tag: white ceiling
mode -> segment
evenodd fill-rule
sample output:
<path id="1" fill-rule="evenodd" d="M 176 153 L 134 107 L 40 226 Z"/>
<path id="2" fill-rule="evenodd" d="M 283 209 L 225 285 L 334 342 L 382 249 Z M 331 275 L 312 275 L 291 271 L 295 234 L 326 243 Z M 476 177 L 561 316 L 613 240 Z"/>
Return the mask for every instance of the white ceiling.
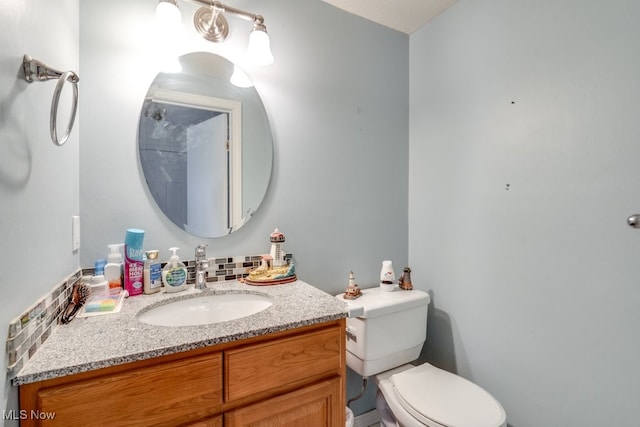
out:
<path id="1" fill-rule="evenodd" d="M 458 0 L 323 0 L 323 1 L 344 10 L 372 21 L 407 34 L 411 34 L 446 9 L 455 3 Z"/>

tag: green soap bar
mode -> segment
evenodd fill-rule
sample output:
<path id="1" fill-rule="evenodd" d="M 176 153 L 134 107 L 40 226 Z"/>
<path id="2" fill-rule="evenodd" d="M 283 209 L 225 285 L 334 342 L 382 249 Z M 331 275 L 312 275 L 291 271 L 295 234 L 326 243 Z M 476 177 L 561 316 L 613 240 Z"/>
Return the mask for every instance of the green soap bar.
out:
<path id="1" fill-rule="evenodd" d="M 85 312 L 95 312 L 114 311 L 116 304 L 116 302 L 112 300 L 102 300 L 104 301 L 90 303 L 86 305 Z"/>

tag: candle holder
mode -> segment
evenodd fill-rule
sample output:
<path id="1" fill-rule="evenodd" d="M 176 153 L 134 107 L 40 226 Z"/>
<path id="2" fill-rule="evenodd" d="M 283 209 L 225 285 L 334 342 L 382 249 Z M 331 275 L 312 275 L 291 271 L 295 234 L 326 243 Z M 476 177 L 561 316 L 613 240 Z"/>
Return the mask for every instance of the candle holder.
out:
<path id="1" fill-rule="evenodd" d="M 353 300 L 359 298 L 362 294 L 362 293 L 359 287 L 355 282 L 355 279 L 353 271 L 351 271 L 349 277 L 349 281 L 348 286 L 345 291 L 343 297 L 344 299 Z"/>
<path id="2" fill-rule="evenodd" d="M 399 285 L 400 289 L 407 290 L 412 290 L 413 288 L 410 274 L 412 270 L 408 267 L 404 267 L 403 273 L 399 280 Z"/>

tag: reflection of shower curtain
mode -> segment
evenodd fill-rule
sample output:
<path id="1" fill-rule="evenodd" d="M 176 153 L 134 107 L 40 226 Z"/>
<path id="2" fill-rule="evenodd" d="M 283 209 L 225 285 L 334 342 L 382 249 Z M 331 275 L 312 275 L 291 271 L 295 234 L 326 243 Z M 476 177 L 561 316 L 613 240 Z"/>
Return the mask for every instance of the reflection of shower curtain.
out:
<path id="1" fill-rule="evenodd" d="M 229 224 L 229 213 L 228 196 L 229 192 L 227 151 L 228 131 L 228 114 L 224 113 L 196 125 L 190 126 L 187 132 L 187 216 L 188 223 L 184 226 L 188 232 L 203 237 L 215 237 L 228 234 Z"/>

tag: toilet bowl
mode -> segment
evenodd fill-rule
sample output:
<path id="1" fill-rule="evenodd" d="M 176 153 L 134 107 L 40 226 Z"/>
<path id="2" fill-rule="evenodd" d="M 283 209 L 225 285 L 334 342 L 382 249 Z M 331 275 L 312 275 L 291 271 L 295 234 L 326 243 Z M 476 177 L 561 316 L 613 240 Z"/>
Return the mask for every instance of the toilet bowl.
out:
<path id="1" fill-rule="evenodd" d="M 344 300 L 342 294 L 336 296 L 349 304 L 349 312 L 355 314 L 347 319 L 347 365 L 363 377 L 372 376 L 378 387 L 376 403 L 382 426 L 473 427 L 506 427 L 506 414 L 499 402 L 479 386 L 461 377 L 427 363 L 416 366 L 408 365 L 418 357 L 426 338 L 427 311 L 430 300 L 429 294 L 419 290 L 405 291 L 397 289 L 392 292 L 381 292 L 379 288 L 362 289 L 362 296 L 355 300 Z"/>
<path id="2" fill-rule="evenodd" d="M 475 384 L 459 376 L 426 363 L 418 366 L 406 365 L 388 372 L 382 373 L 374 377 L 378 390 L 376 398 L 376 408 L 381 419 L 381 427 L 416 427 L 420 426 L 437 427 L 506 427 L 506 414 L 501 404 L 487 392 Z"/>

